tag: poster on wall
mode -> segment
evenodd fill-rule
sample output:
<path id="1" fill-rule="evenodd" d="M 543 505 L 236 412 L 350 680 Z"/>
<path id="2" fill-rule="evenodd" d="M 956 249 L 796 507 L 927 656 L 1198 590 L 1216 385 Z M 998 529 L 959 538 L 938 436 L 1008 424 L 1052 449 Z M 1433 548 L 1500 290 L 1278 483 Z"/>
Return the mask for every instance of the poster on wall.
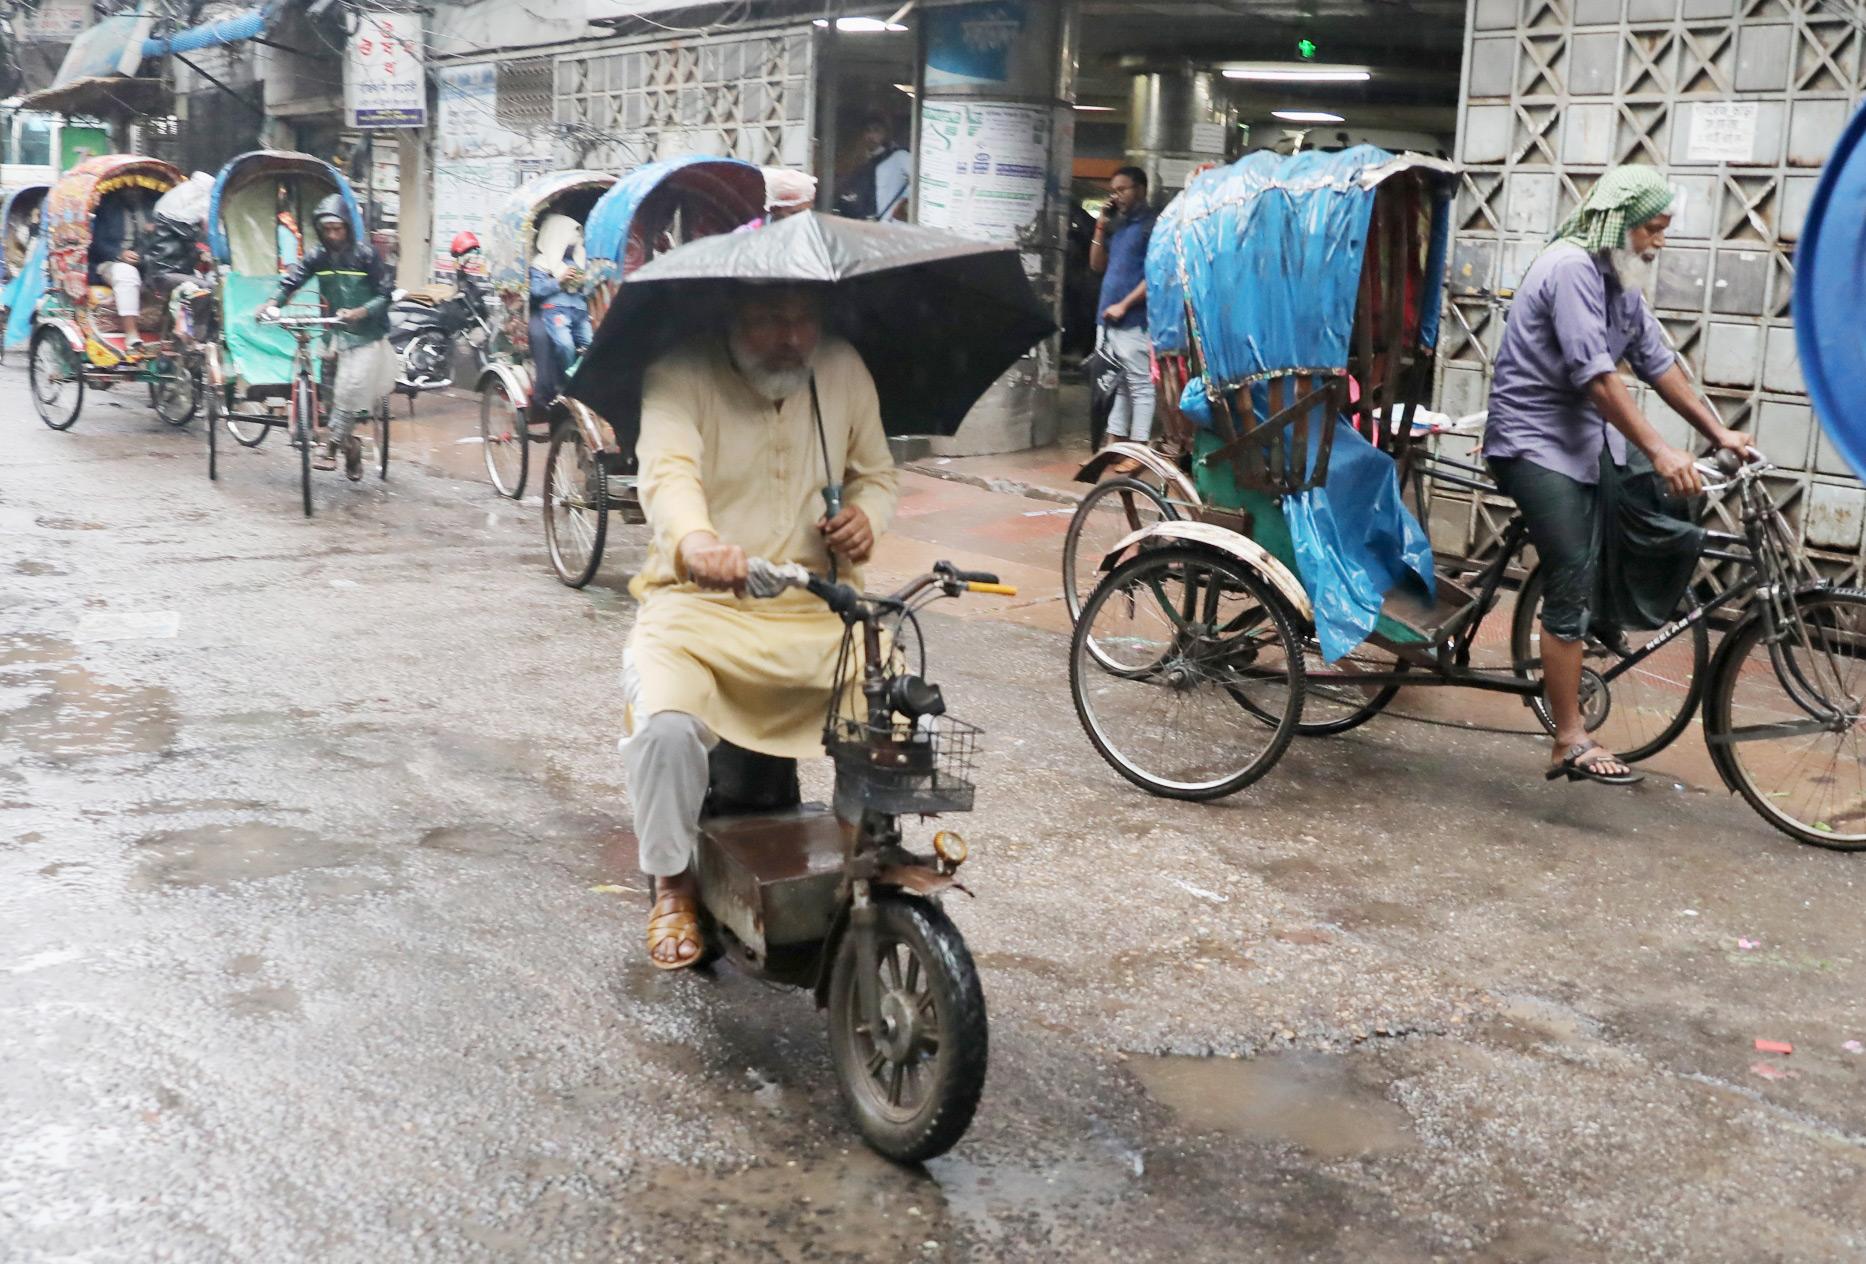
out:
<path id="1" fill-rule="evenodd" d="M 492 63 L 444 68 L 438 72 L 434 161 L 433 251 L 435 272 L 449 275 L 455 267 L 448 247 L 458 232 L 471 231 L 484 243 L 489 241 L 491 225 L 504 198 L 533 171 L 548 169 L 550 158 L 547 144 L 500 125 L 497 119 L 497 67 Z"/>
<path id="2" fill-rule="evenodd" d="M 1757 102 L 1698 102 L 1693 105 L 1686 159 L 1693 162 L 1749 162 L 1754 151 L 1759 112 Z"/>
<path id="3" fill-rule="evenodd" d="M 956 102 L 926 102 L 921 111 L 921 148 L 918 157 L 918 221 L 923 225 L 951 230 L 977 239 L 1014 244 L 1042 212 L 1046 188 L 1050 111 L 1044 106 Z"/>
<path id="4" fill-rule="evenodd" d="M 344 85 L 350 127 L 358 129 L 419 128 L 427 126 L 427 94 L 423 58 L 421 15 L 410 13 L 362 12 L 346 47 Z"/>
<path id="5" fill-rule="evenodd" d="M 955 87 L 1000 86 L 1014 83 L 1047 82 L 1053 73 L 1054 49 L 1041 47 L 1043 40 L 1031 36 L 1029 0 L 987 0 L 975 3 L 925 9 L 927 60 L 925 83 L 930 90 Z"/>

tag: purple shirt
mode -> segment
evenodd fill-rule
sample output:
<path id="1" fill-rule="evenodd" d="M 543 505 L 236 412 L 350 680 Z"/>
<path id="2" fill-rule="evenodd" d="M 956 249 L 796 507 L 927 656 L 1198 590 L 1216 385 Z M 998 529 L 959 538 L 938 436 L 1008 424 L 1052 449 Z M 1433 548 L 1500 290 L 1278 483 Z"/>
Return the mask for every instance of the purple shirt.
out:
<path id="1" fill-rule="evenodd" d="M 1605 441 L 1616 464 L 1626 463 L 1626 438 L 1604 420 L 1587 395 L 1588 384 L 1624 359 L 1642 381 L 1653 383 L 1676 362 L 1658 323 L 1638 291 L 1626 291 L 1604 266 L 1577 245 L 1562 242 L 1543 252 L 1532 264 L 1512 303 L 1494 371 L 1483 449 L 1485 457 L 1521 457 L 1590 485 L 1598 481 L 1601 446 Z"/>

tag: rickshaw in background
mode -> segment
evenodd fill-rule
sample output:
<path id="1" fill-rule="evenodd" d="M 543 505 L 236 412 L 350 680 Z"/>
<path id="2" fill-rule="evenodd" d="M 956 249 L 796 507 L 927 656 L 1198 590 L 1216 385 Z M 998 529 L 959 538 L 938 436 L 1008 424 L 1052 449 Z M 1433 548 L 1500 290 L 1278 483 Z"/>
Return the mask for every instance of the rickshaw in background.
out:
<path id="1" fill-rule="evenodd" d="M 554 348 L 532 348 L 532 265 L 539 248 L 539 228 L 562 216 L 581 231 L 598 201 L 617 180 L 613 174 L 579 169 L 539 176 L 508 194 L 483 245 L 489 278 L 500 309 L 492 354 L 476 385 L 480 398 L 480 435 L 488 478 L 501 496 L 521 499 L 528 477 L 530 445 L 548 443 L 550 426 L 570 409 L 558 394 L 571 366 L 540 362 L 539 355 L 553 355 Z M 599 319 L 600 311 L 592 300 L 592 320 Z M 580 237 L 565 242 L 582 250 Z"/>
<path id="2" fill-rule="evenodd" d="M 334 193 L 342 198 L 356 240 L 364 240 L 361 210 L 348 180 L 330 164 L 305 153 L 255 150 L 232 158 L 216 175 L 209 205 L 206 235 L 217 273 L 213 315 L 203 333 L 203 379 L 209 417 L 209 477 L 218 478 L 218 433 L 222 425 L 240 445 L 256 449 L 274 428 L 284 429 L 299 458 L 303 513 L 309 517 L 313 510 L 311 474 L 316 432 L 326 412 L 320 360 L 311 341 L 336 323 L 324 315 L 315 277 L 298 291 L 278 322 L 261 321 L 259 313 L 277 291 L 282 276 L 314 245 L 303 233 L 318 203 Z M 374 408 L 373 442 L 378 476 L 386 479 L 390 447 L 387 395 Z"/>
<path id="3" fill-rule="evenodd" d="M 736 229 L 757 220 L 767 210 L 765 170 L 749 162 L 695 155 L 647 164 L 616 182 L 591 211 L 586 227 L 592 323 L 599 324 L 618 288 L 635 269 L 675 245 Z M 601 562 L 610 508 L 618 508 L 626 521 L 643 522 L 633 483 L 632 460 L 623 456 L 612 424 L 576 400 L 565 398 L 550 433 L 542 498 L 547 545 L 555 573 L 567 585 L 580 588 L 592 579 Z"/>
<path id="4" fill-rule="evenodd" d="M 40 226 L 40 212 L 50 185 L 32 184 L 8 190 L 0 198 L 0 332 L 0 362 L 4 362 L 5 352 L 11 345 L 24 345 L 30 335 L 30 313 L 45 289 L 45 248 Z M 13 334 L 11 312 L 21 310 L 17 340 Z"/>
<path id="5" fill-rule="evenodd" d="M 46 289 L 33 311 L 29 350 L 29 377 L 35 406 L 42 420 L 55 431 L 69 429 L 80 416 L 86 387 L 106 391 L 126 382 L 146 386 L 158 416 L 169 425 L 185 425 L 195 414 L 200 392 L 194 365 L 180 353 L 166 334 L 164 302 L 153 286 L 138 284 L 140 310 L 133 318 L 142 346 L 131 346 L 111 287 L 93 281 L 98 261 L 92 260 L 95 226 L 100 216 L 118 217 L 125 226 L 125 249 L 133 249 L 135 226 L 145 223 L 156 200 L 184 180 L 181 172 L 166 162 L 144 156 L 110 155 L 84 159 L 51 186 L 41 206 L 41 231 L 48 259 Z"/>
<path id="6" fill-rule="evenodd" d="M 1124 492 L 1156 516 L 1113 544 L 1075 622 L 1069 674 L 1077 714 L 1094 746 L 1123 777 L 1154 794 L 1197 801 L 1230 795 L 1268 772 L 1296 734 L 1339 734 L 1377 715 L 1402 687 L 1467 687 L 1518 698 L 1552 734 L 1554 722 L 1540 694 L 1541 571 L 1530 568 L 1515 596 L 1506 657 L 1475 653 L 1486 617 L 1502 604 L 1509 572 L 1524 565 L 1528 528 L 1513 516 L 1491 557 L 1435 563 L 1424 529 L 1403 502 L 1412 477 L 1494 496 L 1481 467 L 1437 456 L 1425 441 L 1444 421 L 1426 410 L 1445 268 L 1454 171 L 1442 161 L 1360 147 L 1333 154 L 1253 155 L 1188 187 L 1160 256 L 1149 255 L 1149 289 L 1184 301 L 1190 373 L 1179 407 L 1197 429 L 1184 481 L 1159 471 L 1170 491 L 1130 478 Z M 1836 588 L 1815 573 L 1767 487 L 1768 463 L 1752 449 L 1750 463 L 1699 464 L 1713 492 L 1735 506 L 1741 532 L 1706 531 L 1699 559 L 1732 577 L 1721 588 L 1695 587 L 1676 615 L 1638 645 L 1589 651 L 1580 698 L 1587 729 L 1629 764 L 1652 756 L 1680 737 L 1701 707 L 1703 736 L 1720 777 L 1772 825 L 1803 843 L 1866 850 L 1866 593 Z M 1713 660 L 1708 629 L 1716 621 L 1729 627 Z"/>

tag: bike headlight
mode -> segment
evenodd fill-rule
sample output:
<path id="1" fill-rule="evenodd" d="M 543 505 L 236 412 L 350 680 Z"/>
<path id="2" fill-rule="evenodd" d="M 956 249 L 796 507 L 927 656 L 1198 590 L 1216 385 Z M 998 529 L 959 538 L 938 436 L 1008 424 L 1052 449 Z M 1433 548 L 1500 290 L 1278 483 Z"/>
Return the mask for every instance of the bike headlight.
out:
<path id="1" fill-rule="evenodd" d="M 961 835 L 951 831 L 940 831 L 934 834 L 932 842 L 935 853 L 946 865 L 955 869 L 965 861 L 970 853 L 968 847 Z"/>

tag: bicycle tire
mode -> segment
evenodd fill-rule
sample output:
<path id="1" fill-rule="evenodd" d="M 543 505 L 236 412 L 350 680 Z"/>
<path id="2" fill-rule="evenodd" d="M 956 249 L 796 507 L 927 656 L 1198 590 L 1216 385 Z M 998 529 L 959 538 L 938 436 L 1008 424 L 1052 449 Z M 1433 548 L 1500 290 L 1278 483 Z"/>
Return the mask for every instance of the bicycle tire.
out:
<path id="1" fill-rule="evenodd" d="M 1127 497 L 1118 512 L 1128 529 L 1120 533 L 1124 535 L 1148 525 L 1138 504 L 1143 501 L 1150 502 L 1159 512 L 1158 521 L 1178 519 L 1179 514 L 1161 491 L 1137 479 L 1125 475 L 1100 480 L 1085 494 L 1071 518 L 1064 539 L 1062 562 L 1063 593 L 1066 610 L 1072 625 L 1079 617 L 1083 603 L 1096 584 L 1089 582 L 1084 589 L 1078 563 L 1082 537 L 1100 502 L 1111 496 L 1119 495 Z M 1098 569 L 1106 555 L 1090 559 Z"/>
<path id="2" fill-rule="evenodd" d="M 483 461 L 490 481 L 499 495 L 515 500 L 522 498 L 528 475 L 529 455 L 529 427 L 524 401 L 511 398 L 502 379 L 494 377 L 482 392 L 480 399 L 480 433 Z M 516 472 L 505 467 L 515 461 Z"/>
<path id="3" fill-rule="evenodd" d="M 1112 571 L 1091 594 L 1072 637 L 1069 686 L 1080 724 L 1103 759 L 1127 780 L 1157 796 L 1206 802 L 1230 795 L 1259 779 L 1277 763 L 1295 736 L 1302 711 L 1304 680 L 1301 639 L 1295 631 L 1295 618 L 1273 586 L 1240 561 L 1208 549 L 1187 545 L 1139 553 Z M 1087 645 L 1102 609 L 1130 586 L 1144 581 L 1176 623 L 1164 590 L 1174 582 L 1196 597 L 1199 589 L 1189 578 L 1200 569 L 1208 574 L 1206 602 L 1229 590 L 1247 601 L 1243 614 L 1262 611 L 1256 623 L 1267 628 L 1270 643 L 1280 652 L 1280 673 L 1286 692 L 1280 715 L 1244 765 L 1216 776 L 1176 777 L 1138 765 L 1136 756 L 1118 748 L 1089 693 L 1097 681 L 1110 680 L 1188 693 L 1199 684 L 1195 678 L 1213 664 L 1226 665 L 1232 650 L 1216 655 L 1190 653 L 1175 631 L 1173 644 L 1130 669 L 1111 671 Z M 1228 681 L 1217 686 L 1239 713 L 1253 717 L 1253 727 L 1261 723 L 1265 708 L 1246 706 L 1240 689 Z M 1171 747 L 1175 752 L 1207 748 L 1189 737 Z M 1279 671 L 1274 667 L 1256 678 L 1267 685 Z M 1110 637 L 1109 645 L 1144 639 Z M 1223 625 L 1236 628 L 1242 615 Z M 1175 665 L 1181 662 L 1192 665 L 1183 673 Z M 1244 661 L 1257 663 L 1255 652 Z"/>
<path id="4" fill-rule="evenodd" d="M 1796 689 L 1806 693 L 1812 684 L 1804 668 L 1793 686 L 1783 680 L 1784 654 L 1764 644 L 1770 628 L 1759 612 L 1754 610 L 1727 638 L 1719 650 L 1704 704 L 1705 737 L 1721 777 L 1769 824 L 1800 843 L 1833 850 L 1866 851 L 1866 720 L 1861 717 L 1859 693 L 1866 692 L 1866 670 L 1856 668 L 1852 695 L 1838 702 L 1822 693 L 1820 700 L 1853 717 L 1847 729 L 1836 732 L 1835 755 L 1824 772 L 1810 778 L 1810 784 L 1839 783 L 1850 769 L 1854 796 L 1845 818 L 1811 811 L 1812 821 L 1790 811 L 1796 791 L 1769 788 L 1759 780 L 1761 758 L 1746 758 L 1744 752 L 1761 744 L 1743 740 L 1740 733 L 1760 733 L 1771 725 L 1737 721 L 1759 719 L 1774 700 L 1762 695 L 1768 674 L 1789 694 L 1789 703 L 1774 706 L 1791 723 L 1803 722 L 1813 714 L 1792 699 Z M 1823 607 L 1857 611 L 1849 631 L 1832 639 L 1847 644 L 1855 663 L 1866 663 L 1866 590 L 1826 589 L 1794 596 L 1795 619 L 1804 626 Z M 1763 648 L 1769 671 L 1744 666 L 1759 647 Z M 1847 829 L 1835 829 L 1835 820 L 1844 820 Z M 1742 686 L 1749 686 L 1741 700 L 1736 696 Z M 1848 694 L 1844 681 L 1835 692 Z"/>
<path id="5" fill-rule="evenodd" d="M 291 425 L 294 438 L 299 449 L 303 510 L 304 517 L 310 518 L 313 514 L 312 471 L 312 451 L 315 440 L 315 422 L 317 411 L 315 390 L 306 379 L 301 378 L 294 383 L 291 401 Z"/>
<path id="6" fill-rule="evenodd" d="M 386 396 L 379 404 L 374 417 L 374 428 L 378 475 L 380 480 L 386 480 L 389 467 L 391 419 L 390 414 L 390 401 Z"/>
<path id="7" fill-rule="evenodd" d="M 1668 747 L 1688 728 L 1703 699 L 1710 656 L 1709 631 L 1701 619 L 1656 654 L 1670 654 L 1667 667 L 1646 666 L 1655 660 L 1648 658 L 1609 681 L 1604 674 L 1614 668 L 1607 658 L 1612 652 L 1603 648 L 1587 652 L 1597 661 L 1586 664 L 1608 691 L 1598 703 L 1584 696 L 1583 711 L 1601 713 L 1588 730 L 1624 762 L 1633 763 L 1648 759 Z M 1546 579 L 1540 564 L 1526 578 L 1518 594 L 1511 624 L 1511 657 L 1519 677 L 1535 680 L 1540 678 L 1539 624 L 1537 619 Z M 1557 728 L 1544 695 L 1536 694 L 1529 703 L 1538 723 L 1552 736 Z M 1674 650 L 1681 640 L 1688 644 L 1689 659 L 1681 662 Z M 1650 722 L 1628 723 L 1629 715 L 1650 717 Z M 1615 681 L 1623 681 L 1619 703 L 1614 700 Z M 1690 674 L 1682 683 L 1675 679 L 1681 667 Z"/>
<path id="8" fill-rule="evenodd" d="M 554 571 L 561 582 L 574 589 L 586 586 L 597 572 L 603 555 L 609 511 L 604 475 L 584 443 L 582 431 L 573 419 L 565 418 L 555 428 L 548 447 L 541 488 L 543 515 L 547 546 Z M 582 481 L 589 503 L 575 506 L 562 499 L 560 461 L 566 460 L 588 476 Z M 577 557 L 576 525 L 579 512 L 591 514 L 586 556 Z"/>

